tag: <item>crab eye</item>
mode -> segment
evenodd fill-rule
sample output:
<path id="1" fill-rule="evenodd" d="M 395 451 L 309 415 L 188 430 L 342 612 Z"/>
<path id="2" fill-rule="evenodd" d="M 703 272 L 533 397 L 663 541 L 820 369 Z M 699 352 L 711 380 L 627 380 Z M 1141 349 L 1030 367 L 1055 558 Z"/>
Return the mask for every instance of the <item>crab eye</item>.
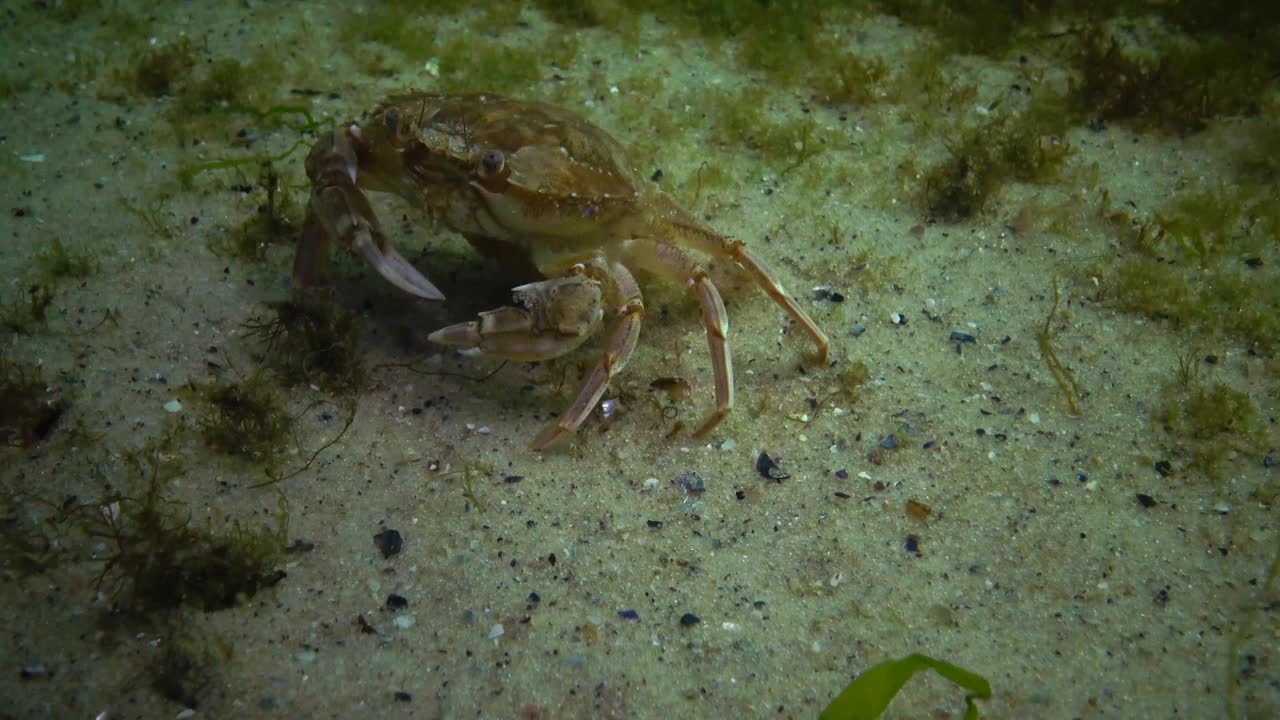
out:
<path id="1" fill-rule="evenodd" d="M 487 149 L 482 154 L 480 160 L 481 168 L 486 175 L 500 173 L 505 165 L 505 159 L 503 154 L 500 150 L 494 149 Z"/>

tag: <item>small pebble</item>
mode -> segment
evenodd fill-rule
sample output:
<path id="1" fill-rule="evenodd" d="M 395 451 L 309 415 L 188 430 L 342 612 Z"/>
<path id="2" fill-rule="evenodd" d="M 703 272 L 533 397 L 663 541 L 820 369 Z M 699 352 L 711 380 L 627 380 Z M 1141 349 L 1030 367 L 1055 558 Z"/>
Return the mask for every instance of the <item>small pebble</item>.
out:
<path id="1" fill-rule="evenodd" d="M 394 693 L 394 698 L 396 702 L 409 702 L 412 700 L 412 696 L 410 693 L 402 691 L 398 691 Z"/>
<path id="2" fill-rule="evenodd" d="M 863 324 L 858 324 L 853 327 L 850 332 L 851 336 L 858 337 L 865 333 L 866 328 Z"/>
<path id="3" fill-rule="evenodd" d="M 491 640 L 496 640 L 504 634 L 504 626 L 500 623 L 493 625 L 488 634 L 488 638 Z"/>
<path id="4" fill-rule="evenodd" d="M 395 618 L 393 622 L 396 627 L 402 630 L 410 628 L 416 623 L 416 618 L 411 615 L 400 615 Z"/>
<path id="5" fill-rule="evenodd" d="M 780 481 L 788 478 L 791 476 L 783 472 L 772 458 L 763 450 L 759 455 L 756 462 L 756 468 L 759 475 L 765 479 L 769 480 Z"/>
<path id="6" fill-rule="evenodd" d="M 400 533 L 393 529 L 385 529 L 373 537 L 375 545 L 381 552 L 384 558 L 389 558 L 397 554 L 401 551 L 403 543 L 403 539 Z"/>
<path id="7" fill-rule="evenodd" d="M 679 621 L 682 626 L 691 626 L 700 623 L 700 618 L 692 613 L 686 613 L 681 616 Z"/>
<path id="8" fill-rule="evenodd" d="M 644 490 L 651 490 L 656 488 L 659 484 L 659 479 L 651 477 L 644 480 L 643 485 Z"/>
<path id="9" fill-rule="evenodd" d="M 639 620 L 640 617 L 637 611 L 630 609 L 620 610 L 617 613 L 620 618 L 628 620 Z"/>
<path id="10" fill-rule="evenodd" d="M 398 610 L 406 608 L 408 605 L 408 600 L 402 596 L 395 594 L 389 594 L 386 600 L 386 608 L 393 610 Z"/>
<path id="11" fill-rule="evenodd" d="M 700 493 L 705 491 L 705 484 L 702 478 L 695 472 L 690 471 L 681 474 L 675 479 L 675 483 L 681 487 L 688 493 Z"/>
<path id="12" fill-rule="evenodd" d="M 907 552 L 917 554 L 919 553 L 919 538 L 915 535 L 908 535 L 904 542 L 904 548 Z"/>
<path id="13" fill-rule="evenodd" d="M 171 414 L 179 412 L 184 408 L 180 401 L 176 399 L 172 399 L 164 404 L 164 409 Z"/>

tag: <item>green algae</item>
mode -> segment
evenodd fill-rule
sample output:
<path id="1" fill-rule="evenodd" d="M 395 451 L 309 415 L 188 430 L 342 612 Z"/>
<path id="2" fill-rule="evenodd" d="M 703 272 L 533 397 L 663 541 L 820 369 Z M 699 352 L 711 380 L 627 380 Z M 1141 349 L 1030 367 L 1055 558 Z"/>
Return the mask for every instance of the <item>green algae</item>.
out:
<path id="1" fill-rule="evenodd" d="M 199 526 L 192 520 L 190 507 L 167 496 L 172 483 L 184 473 L 176 450 L 181 428 L 175 428 L 137 449 L 124 452 L 127 477 L 97 500 L 74 507 L 68 517 L 87 537 L 106 546 L 95 587 L 110 600 L 115 611 L 143 618 L 156 612 L 184 606 L 209 612 L 229 608 L 278 582 L 284 575 L 277 569 L 286 545 L 288 512 L 283 500 L 274 516 L 275 526 L 248 527 L 234 520 L 220 528 Z"/>
<path id="2" fill-rule="evenodd" d="M 364 382 L 365 370 L 358 348 L 358 329 L 353 316 L 329 300 L 316 294 L 299 294 L 292 298 L 268 303 L 271 314 L 257 317 L 245 323 L 250 336 L 262 341 L 266 366 L 274 370 L 287 386 L 312 384 L 342 391 L 354 391 Z"/>
<path id="3" fill-rule="evenodd" d="M 1234 453 L 1256 453 L 1262 440 L 1258 425 L 1258 412 L 1248 394 L 1220 382 L 1209 386 L 1194 381 L 1190 383 L 1173 382 L 1163 388 L 1158 406 L 1152 416 L 1190 469 L 1211 480 L 1221 480 L 1223 464 Z"/>
<path id="4" fill-rule="evenodd" d="M 1280 205 L 1268 191 L 1227 185 L 1179 194 L 1155 211 L 1151 220 L 1139 223 L 1127 211 L 1110 209 L 1104 200 L 1103 215 L 1119 245 L 1119 255 L 1094 271 L 1103 282 L 1103 298 L 1119 309 L 1169 321 L 1204 337 L 1234 336 L 1249 347 L 1267 355 L 1280 346 L 1280 284 L 1275 275 L 1280 263 L 1280 249 L 1274 245 L 1275 227 L 1280 218 Z"/>
<path id="5" fill-rule="evenodd" d="M 206 446 L 222 453 L 261 463 L 268 468 L 274 468 L 280 453 L 294 438 L 293 430 L 294 420 L 286 411 L 282 401 L 265 371 L 259 370 L 244 379 L 232 382 L 213 382 L 189 386 L 189 390 L 205 408 L 196 421 L 196 428 Z"/>

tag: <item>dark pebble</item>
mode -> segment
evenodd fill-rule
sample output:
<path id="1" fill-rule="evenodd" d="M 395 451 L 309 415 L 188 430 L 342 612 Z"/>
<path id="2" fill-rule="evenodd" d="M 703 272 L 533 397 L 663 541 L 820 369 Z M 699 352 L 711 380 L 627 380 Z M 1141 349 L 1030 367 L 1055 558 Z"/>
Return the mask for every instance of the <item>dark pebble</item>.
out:
<path id="1" fill-rule="evenodd" d="M 849 478 L 848 472 L 844 469 L 840 469 L 835 472 L 835 475 L 838 479 L 845 480 Z"/>
<path id="2" fill-rule="evenodd" d="M 527 602 L 531 604 L 536 604 L 540 603 L 540 595 L 536 592 L 531 592 L 527 598 Z"/>
<path id="3" fill-rule="evenodd" d="M 408 600 L 402 596 L 392 593 L 394 594 L 389 594 L 386 600 L 386 608 L 393 610 L 398 610 L 406 608 L 408 605 Z"/>
<path id="4" fill-rule="evenodd" d="M 1156 505 L 1157 501 L 1152 496 L 1141 493 L 1136 494 L 1136 498 L 1140 506 L 1144 508 L 1150 508 Z"/>
<path id="5" fill-rule="evenodd" d="M 374 536 L 373 538 L 375 545 L 381 552 L 384 558 L 389 558 L 399 553 L 402 549 L 403 541 L 401 534 L 397 531 L 393 529 L 385 529 Z"/>
<path id="6" fill-rule="evenodd" d="M 686 613 L 681 616 L 679 621 L 682 626 L 691 626 L 700 623 L 700 618 L 692 613 Z"/>
<path id="7" fill-rule="evenodd" d="M 394 693 L 394 698 L 396 702 L 409 702 L 412 700 L 412 696 L 410 693 L 402 691 L 398 691 Z"/>
<path id="8" fill-rule="evenodd" d="M 850 332 L 850 335 L 854 337 L 858 337 L 865 333 L 866 328 L 863 324 L 858 324 L 853 327 Z"/>
<path id="9" fill-rule="evenodd" d="M 762 451 L 758 457 L 756 463 L 757 472 L 764 478 L 769 480 L 780 481 L 791 477 L 782 471 L 771 457 L 766 452 Z"/>
<path id="10" fill-rule="evenodd" d="M 647 520 L 646 522 L 648 527 L 656 529 L 662 528 L 664 523 L 660 520 Z"/>
<path id="11" fill-rule="evenodd" d="M 963 343 L 976 343 L 976 338 L 968 333 L 958 332 L 952 332 L 950 335 L 950 340 L 954 342 Z"/>
<path id="12" fill-rule="evenodd" d="M 629 609 L 625 610 L 619 610 L 617 613 L 620 618 L 628 620 L 634 620 L 638 621 L 640 617 L 637 611 Z"/>
<path id="13" fill-rule="evenodd" d="M 519 483 L 524 480 L 524 476 L 514 475 L 508 475 L 503 478 L 504 483 L 511 484 Z"/>
<path id="14" fill-rule="evenodd" d="M 686 493 L 701 493 L 705 491 L 705 483 L 696 472 L 690 471 L 681 474 L 676 478 L 674 482 L 683 488 Z"/>
<path id="15" fill-rule="evenodd" d="M 1166 478 L 1172 471 L 1172 467 L 1170 462 L 1166 460 L 1161 460 L 1154 463 L 1154 468 L 1159 475 Z"/>
<path id="16" fill-rule="evenodd" d="M 880 447 L 887 450 L 891 450 L 896 448 L 896 440 L 893 434 L 891 433 L 884 438 L 879 444 Z"/>
<path id="17" fill-rule="evenodd" d="M 904 544 L 904 548 L 907 552 L 919 554 L 919 538 L 915 535 L 908 535 L 905 540 Z"/>

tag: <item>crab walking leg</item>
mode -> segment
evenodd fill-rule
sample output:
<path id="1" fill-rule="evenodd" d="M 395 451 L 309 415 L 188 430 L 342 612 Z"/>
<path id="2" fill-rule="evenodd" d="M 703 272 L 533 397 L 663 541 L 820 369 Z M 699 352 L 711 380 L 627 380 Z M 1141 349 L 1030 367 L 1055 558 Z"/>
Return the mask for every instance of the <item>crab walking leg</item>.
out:
<path id="1" fill-rule="evenodd" d="M 828 358 L 830 345 L 828 337 L 792 298 L 777 278 L 760 259 L 748 250 L 742 241 L 710 232 L 693 231 L 683 234 L 680 238 L 682 243 L 713 256 L 726 256 L 748 273 L 758 286 L 796 322 L 811 337 L 817 348 L 817 361 L 825 366 Z"/>
<path id="2" fill-rule="evenodd" d="M 312 193 L 305 222 L 302 243 L 295 261 L 293 280 L 295 287 L 305 287 L 314 283 L 326 263 L 331 243 L 336 240 L 351 251 L 361 255 L 385 278 L 408 293 L 430 300 L 444 300 L 443 294 L 392 247 L 380 228 L 375 214 L 365 195 L 356 185 L 358 162 L 347 133 L 357 132 L 354 127 L 337 129 L 314 147 L 306 161 L 307 172 L 312 184 Z"/>
<path id="3" fill-rule="evenodd" d="M 638 284 L 628 269 L 619 262 L 610 262 L 607 276 L 610 286 L 610 306 L 616 308 L 619 321 L 611 333 L 605 349 L 587 380 L 583 384 L 574 402 L 557 421 L 547 424 L 530 443 L 530 449 L 543 450 L 556 444 L 573 434 L 589 415 L 606 390 L 611 379 L 624 368 L 636 346 L 644 313 L 643 299 Z"/>
<path id="4" fill-rule="evenodd" d="M 743 242 L 734 238 L 722 237 L 720 244 L 720 253 L 729 257 L 747 272 L 774 302 L 781 306 L 788 314 L 811 338 L 817 347 L 819 364 L 825 365 L 828 359 L 830 343 L 828 337 L 800 307 L 785 289 L 777 278 L 760 259 L 748 250 Z"/>
<path id="5" fill-rule="evenodd" d="M 330 235 L 322 226 L 314 213 L 308 210 L 304 222 L 301 239 L 295 256 L 292 274 L 292 286 L 298 289 L 309 288 L 322 283 L 326 273 L 331 251 Z"/>
<path id="6" fill-rule="evenodd" d="M 716 408 L 693 434 L 694 437 L 702 437 L 709 433 L 732 411 L 734 404 L 734 387 L 731 354 L 728 341 L 728 316 L 719 292 L 702 267 L 680 248 L 664 243 L 639 242 L 627 242 L 626 250 L 636 263 L 691 288 L 697 296 L 701 309 L 714 374 Z"/>

